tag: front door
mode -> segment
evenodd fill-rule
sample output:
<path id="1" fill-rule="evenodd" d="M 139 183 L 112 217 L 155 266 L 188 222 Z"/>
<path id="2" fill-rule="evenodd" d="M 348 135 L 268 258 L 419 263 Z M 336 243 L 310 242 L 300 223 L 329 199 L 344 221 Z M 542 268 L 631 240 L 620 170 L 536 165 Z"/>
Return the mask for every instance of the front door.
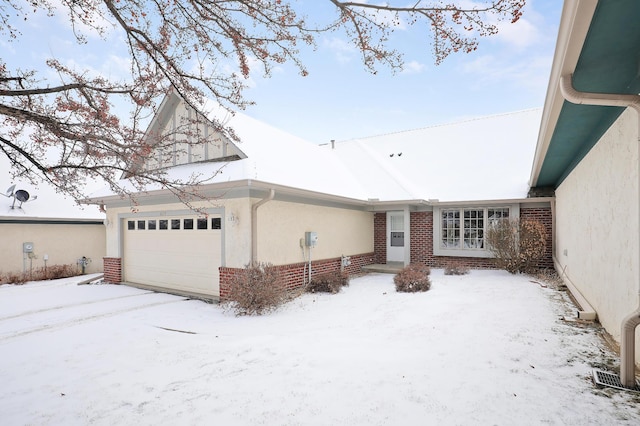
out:
<path id="1" fill-rule="evenodd" d="M 405 236 L 404 211 L 396 211 L 394 212 L 387 212 L 387 262 L 404 262 L 405 248 Z"/>

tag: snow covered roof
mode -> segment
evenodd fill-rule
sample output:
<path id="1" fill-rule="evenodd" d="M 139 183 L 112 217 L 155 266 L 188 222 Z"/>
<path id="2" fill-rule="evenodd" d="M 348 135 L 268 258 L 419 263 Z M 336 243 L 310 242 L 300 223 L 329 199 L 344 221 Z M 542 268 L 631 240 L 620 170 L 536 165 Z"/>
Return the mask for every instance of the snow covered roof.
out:
<path id="1" fill-rule="evenodd" d="M 460 122 L 340 142 L 336 142 L 332 153 L 348 165 L 355 178 L 364 186 L 369 198 L 384 200 L 421 199 L 437 199 L 441 201 L 465 201 L 527 198 L 528 182 L 541 118 L 542 108 L 516 112 L 482 117 Z"/>
<path id="2" fill-rule="evenodd" d="M 12 180 L 9 171 L 9 161 L 4 155 L 0 155 L 0 194 L 6 195 L 6 190 L 15 185 L 14 191 L 23 190 L 29 192 L 30 200 L 19 207 L 20 202 L 16 201 L 13 209 L 14 197 L 0 196 L 0 218 L 51 219 L 90 219 L 103 220 L 105 216 L 96 206 L 83 206 L 68 198 L 56 192 L 54 188 L 44 182 L 36 187 L 24 181 Z"/>
<path id="3" fill-rule="evenodd" d="M 168 170 L 170 178 L 188 179 L 193 174 L 209 175 L 216 170 L 221 170 L 209 183 L 216 184 L 246 181 L 255 181 L 360 200 L 377 199 L 383 201 L 420 200 L 465 201 L 527 198 L 528 181 L 542 109 L 535 109 L 478 118 L 456 123 L 430 127 L 336 143 L 334 149 L 316 145 L 239 112 L 232 115 L 211 100 L 201 109 L 205 115 L 232 128 L 241 139 L 236 145 L 247 158 L 224 162 L 204 162 L 178 165 Z M 92 194 L 90 203 L 111 195 L 110 190 Z M 173 109 L 177 103 L 167 103 Z"/>
<path id="4" fill-rule="evenodd" d="M 221 174 L 216 177 L 216 181 L 228 181 L 250 179 L 351 198 L 366 199 L 367 193 L 364 187 L 353 177 L 350 166 L 326 150 L 321 149 L 314 144 L 237 111 L 232 117 L 227 115 L 222 121 L 232 128 L 241 139 L 237 146 L 248 158 L 231 162 L 226 166 Z M 221 109 L 211 102 L 205 106 L 208 118 L 220 117 Z"/>

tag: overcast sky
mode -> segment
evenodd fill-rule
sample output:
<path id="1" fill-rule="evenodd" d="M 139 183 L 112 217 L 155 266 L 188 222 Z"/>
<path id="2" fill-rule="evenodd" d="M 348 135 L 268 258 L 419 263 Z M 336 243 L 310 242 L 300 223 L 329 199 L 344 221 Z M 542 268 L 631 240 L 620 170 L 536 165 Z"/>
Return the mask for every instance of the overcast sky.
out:
<path id="1" fill-rule="evenodd" d="M 515 24 L 504 24 L 497 36 L 480 39 L 479 49 L 471 54 L 454 54 L 438 66 L 434 65 L 430 41 L 421 29 L 409 27 L 395 32 L 391 43 L 405 54 L 406 67 L 404 72 L 392 74 L 388 68 L 380 67 L 376 76 L 364 69 L 356 50 L 348 46 L 339 33 L 329 33 L 317 37 L 317 50 L 303 50 L 302 56 L 310 75 L 302 78 L 296 68 L 288 64 L 277 67 L 270 78 L 264 79 L 258 70 L 251 75 L 246 97 L 258 103 L 244 111 L 249 115 L 315 143 L 327 143 L 332 139 L 341 140 L 400 131 L 456 121 L 473 117 L 543 106 L 562 5 L 559 0 L 527 0 L 524 16 Z M 68 32 L 59 31 L 58 25 L 68 25 L 63 15 L 52 18 L 41 16 L 26 23 L 20 40 L 10 43 L 0 39 L 1 56 L 11 68 L 17 62 L 27 67 L 53 55 L 66 64 L 77 64 L 110 76 L 125 68 L 125 59 L 118 54 L 117 43 L 90 44 L 86 47 L 79 47 Z M 308 17 L 321 17 L 332 10 L 328 1 L 300 0 Z"/>

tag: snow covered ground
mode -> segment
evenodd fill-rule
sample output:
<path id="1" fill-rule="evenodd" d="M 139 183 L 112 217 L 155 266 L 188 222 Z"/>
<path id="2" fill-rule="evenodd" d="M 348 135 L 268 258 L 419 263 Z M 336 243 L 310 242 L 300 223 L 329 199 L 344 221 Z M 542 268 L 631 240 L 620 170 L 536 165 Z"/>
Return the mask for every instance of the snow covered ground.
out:
<path id="1" fill-rule="evenodd" d="M 220 306 L 117 285 L 76 285 L 78 278 L 0 287 L 0 423 L 4 425 L 42 424 L 65 425 L 156 425 L 160 424 L 279 425 L 510 425 L 519 424 L 583 425 L 640 424 L 640 395 L 594 387 L 590 376 L 592 368 L 618 365 L 618 358 L 602 343 L 596 327 L 563 320 L 575 310 L 563 292 L 544 287 L 527 276 L 513 276 L 501 271 L 474 271 L 463 277 L 444 276 L 441 270 L 432 271 L 432 290 L 421 294 L 396 294 L 391 275 L 373 274 L 355 279 L 337 295 L 303 295 L 274 313 L 261 317 L 237 317 Z"/>

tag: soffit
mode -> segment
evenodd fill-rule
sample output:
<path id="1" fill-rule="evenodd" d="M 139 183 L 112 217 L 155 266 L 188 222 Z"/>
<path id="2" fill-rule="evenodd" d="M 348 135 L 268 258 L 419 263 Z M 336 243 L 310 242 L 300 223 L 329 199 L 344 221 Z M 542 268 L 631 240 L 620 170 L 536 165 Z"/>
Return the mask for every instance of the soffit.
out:
<path id="1" fill-rule="evenodd" d="M 619 1 L 600 1 L 596 9 L 573 75 L 573 83 L 576 90 L 585 92 L 627 94 L 638 94 L 640 90 L 639 63 L 640 43 L 640 26 L 636 23 L 640 15 L 640 3 L 636 0 L 621 0 Z M 590 150 L 624 110 L 624 108 L 583 105 L 577 105 L 564 101 L 535 185 L 541 187 L 548 186 L 557 187 Z"/>

